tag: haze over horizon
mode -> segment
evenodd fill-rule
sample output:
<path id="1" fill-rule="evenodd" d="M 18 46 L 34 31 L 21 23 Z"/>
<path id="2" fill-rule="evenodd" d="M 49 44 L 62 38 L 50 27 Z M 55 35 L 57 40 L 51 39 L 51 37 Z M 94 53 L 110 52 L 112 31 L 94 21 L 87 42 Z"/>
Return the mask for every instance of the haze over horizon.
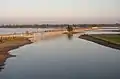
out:
<path id="1" fill-rule="evenodd" d="M 78 24 L 82 23 L 86 24 L 99 23 L 115 23 L 120 22 L 120 8 L 119 10 L 120 4 L 120 0 L 0 0 L 0 24 L 47 24 L 61 24 L 65 23 L 72 24 Z"/>

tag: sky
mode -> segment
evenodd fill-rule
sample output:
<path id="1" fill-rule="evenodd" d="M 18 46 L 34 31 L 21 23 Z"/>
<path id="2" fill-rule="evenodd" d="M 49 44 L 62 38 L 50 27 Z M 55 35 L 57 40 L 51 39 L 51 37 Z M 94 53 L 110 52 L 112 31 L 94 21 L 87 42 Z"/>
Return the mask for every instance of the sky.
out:
<path id="1" fill-rule="evenodd" d="M 77 24 L 84 23 L 113 23 L 120 22 L 120 0 L 0 0 L 0 24 L 41 24 L 48 23 L 48 24 L 52 23 L 56 24 L 67 23 L 72 24 L 79 23 Z"/>

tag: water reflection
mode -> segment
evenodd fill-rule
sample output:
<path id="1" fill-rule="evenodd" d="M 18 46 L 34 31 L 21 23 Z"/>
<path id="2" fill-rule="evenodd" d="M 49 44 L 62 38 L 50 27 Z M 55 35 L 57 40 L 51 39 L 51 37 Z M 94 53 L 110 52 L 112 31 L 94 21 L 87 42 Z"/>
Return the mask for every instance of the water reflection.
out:
<path id="1" fill-rule="evenodd" d="M 45 40 L 43 41 L 48 40 L 52 40 L 59 37 L 63 36 L 63 34 L 59 33 L 48 33 L 50 34 L 46 33 L 38 33 L 36 34 L 35 34 L 33 38 L 29 39 L 33 42 L 39 42 L 41 39 L 42 41 Z"/>
<path id="2" fill-rule="evenodd" d="M 72 40 L 73 36 L 73 34 L 72 33 L 68 33 L 67 36 L 69 40 Z"/>
<path id="3" fill-rule="evenodd" d="M 0 53 L 0 73 L 5 67 L 5 63 L 7 59 L 12 57 L 16 57 L 16 55 L 12 55 L 8 52 L 6 53 Z"/>
<path id="4" fill-rule="evenodd" d="M 0 79 L 44 79 L 120 79 L 119 72 L 120 74 L 120 60 L 120 51 L 105 47 L 94 43 L 77 38 L 74 38 L 77 36 L 75 35 L 72 37 L 72 35 L 66 34 L 56 39 L 49 41 L 50 40 L 43 42 L 44 41 L 40 41 L 37 43 L 30 44 L 13 51 L 10 52 L 13 54 L 14 54 L 18 55 L 14 62 L 11 60 L 10 59 L 6 61 L 7 63 L 7 65 L 2 73 L 0 73 Z M 67 41 L 69 40 L 66 40 L 68 36 L 73 39 L 74 40 Z M 1 63 L 4 65 L 4 62 Z"/>

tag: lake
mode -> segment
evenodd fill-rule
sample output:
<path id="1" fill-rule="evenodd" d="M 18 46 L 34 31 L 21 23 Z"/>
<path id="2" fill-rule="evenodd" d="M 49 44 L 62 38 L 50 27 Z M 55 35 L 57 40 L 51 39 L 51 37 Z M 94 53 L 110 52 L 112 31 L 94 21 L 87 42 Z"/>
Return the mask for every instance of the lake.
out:
<path id="1" fill-rule="evenodd" d="M 81 39 L 78 38 L 79 34 L 73 36 L 69 36 L 65 35 L 52 39 L 52 38 L 49 40 L 42 40 L 32 44 L 28 45 L 26 45 L 17 49 L 11 51 L 9 52 L 13 55 L 16 55 L 16 57 L 12 57 L 7 59 L 5 63 L 4 61 L 3 69 L 1 69 L 0 75 L 0 79 L 120 79 L 120 51 L 118 50 L 107 47 L 88 41 Z"/>

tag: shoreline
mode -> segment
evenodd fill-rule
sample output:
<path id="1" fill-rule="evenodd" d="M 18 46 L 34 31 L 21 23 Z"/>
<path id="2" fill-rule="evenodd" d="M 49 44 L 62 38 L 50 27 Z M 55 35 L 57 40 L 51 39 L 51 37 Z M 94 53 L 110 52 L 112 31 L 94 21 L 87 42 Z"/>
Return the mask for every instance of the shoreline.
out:
<path id="1" fill-rule="evenodd" d="M 105 40 L 101 39 L 91 35 L 85 35 L 87 34 L 79 36 L 79 38 L 93 42 L 104 46 L 116 49 L 120 50 L 120 44 L 115 43 Z"/>
<path id="2" fill-rule="evenodd" d="M 29 40 L 29 38 L 20 37 L 16 37 L 15 39 L 8 41 L 10 40 L 3 42 L 5 43 L 0 43 L 0 54 L 8 53 L 10 50 L 16 49 L 20 47 L 25 45 L 33 43 Z"/>
<path id="3" fill-rule="evenodd" d="M 16 37 L 13 39 L 12 39 L 8 38 L 10 39 L 6 38 L 8 39 L 3 41 L 5 42 L 0 42 L 0 73 L 5 67 L 5 63 L 8 58 L 12 57 L 16 57 L 16 55 L 14 55 L 10 54 L 10 51 L 16 49 L 25 45 L 33 43 L 28 39 L 30 38 L 20 37 Z M 1 39 L 0 38 L 0 40 L 1 40 Z"/>

